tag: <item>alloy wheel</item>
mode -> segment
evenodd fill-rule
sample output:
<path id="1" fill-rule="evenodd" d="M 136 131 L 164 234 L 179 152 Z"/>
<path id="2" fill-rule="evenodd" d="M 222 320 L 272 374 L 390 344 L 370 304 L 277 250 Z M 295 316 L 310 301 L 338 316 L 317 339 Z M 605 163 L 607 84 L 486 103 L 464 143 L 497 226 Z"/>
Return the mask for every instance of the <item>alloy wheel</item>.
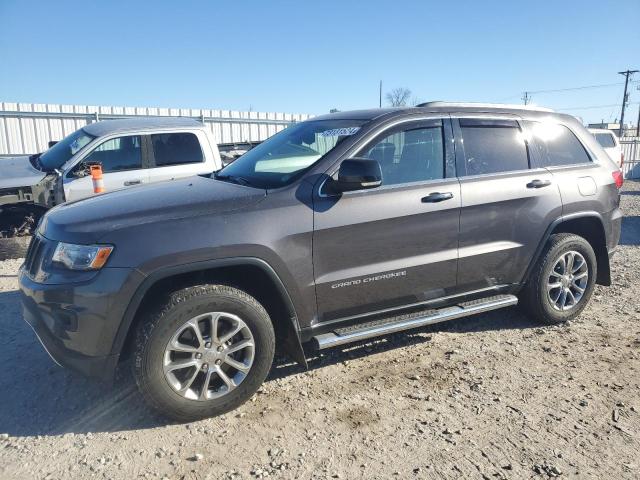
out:
<path id="1" fill-rule="evenodd" d="M 583 255 L 576 251 L 570 251 L 562 254 L 556 261 L 547 281 L 547 290 L 548 298 L 555 309 L 561 311 L 567 311 L 573 309 L 580 301 L 583 297 L 589 281 L 589 272 L 588 265 Z"/>
<path id="2" fill-rule="evenodd" d="M 182 396 L 191 400 L 204 401 L 222 397 L 237 388 L 247 376 L 253 363 L 255 351 L 255 343 L 252 333 L 244 321 L 236 315 L 225 312 L 211 312 L 196 316 L 179 327 L 166 346 L 163 361 L 163 369 L 165 378 L 173 390 Z"/>

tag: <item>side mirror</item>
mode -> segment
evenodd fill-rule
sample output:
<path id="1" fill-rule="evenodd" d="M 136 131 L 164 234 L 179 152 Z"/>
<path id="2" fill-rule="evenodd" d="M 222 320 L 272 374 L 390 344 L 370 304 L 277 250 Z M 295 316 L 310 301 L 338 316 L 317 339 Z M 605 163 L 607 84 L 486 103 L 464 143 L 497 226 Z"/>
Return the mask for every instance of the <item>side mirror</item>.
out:
<path id="1" fill-rule="evenodd" d="M 71 175 L 76 178 L 82 178 L 88 175 L 89 173 L 89 166 L 83 163 L 79 163 L 71 172 Z"/>
<path id="2" fill-rule="evenodd" d="M 339 168 L 337 181 L 334 184 L 334 189 L 338 192 L 343 192 L 374 188 L 379 187 L 382 183 L 382 174 L 380 165 L 378 161 L 365 158 L 351 158 L 343 161 Z"/>
<path id="3" fill-rule="evenodd" d="M 83 178 L 90 175 L 90 169 L 92 165 L 102 165 L 98 162 L 90 162 L 86 163 L 82 161 L 75 166 L 71 172 L 71 175 L 77 178 Z"/>

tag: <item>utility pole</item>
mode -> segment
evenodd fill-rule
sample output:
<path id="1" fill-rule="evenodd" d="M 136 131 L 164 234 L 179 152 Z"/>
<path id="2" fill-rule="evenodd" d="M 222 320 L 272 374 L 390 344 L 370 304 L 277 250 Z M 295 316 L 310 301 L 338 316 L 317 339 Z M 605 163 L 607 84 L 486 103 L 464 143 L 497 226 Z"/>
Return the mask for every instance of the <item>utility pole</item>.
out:
<path id="1" fill-rule="evenodd" d="M 633 74 L 638 72 L 638 70 L 626 70 L 628 71 L 618 72 L 618 73 L 625 76 L 625 82 L 624 91 L 621 110 L 621 115 L 619 133 L 619 137 L 622 138 L 624 130 L 624 116 L 626 104 L 628 100 L 628 95 L 627 93 L 629 77 Z"/>
<path id="2" fill-rule="evenodd" d="M 531 100 L 531 97 L 530 92 L 526 91 L 524 93 L 523 91 L 522 99 L 524 103 L 524 105 L 528 105 Z"/>
<path id="3" fill-rule="evenodd" d="M 383 107 L 382 106 L 382 80 L 380 80 L 379 85 L 379 108 Z"/>

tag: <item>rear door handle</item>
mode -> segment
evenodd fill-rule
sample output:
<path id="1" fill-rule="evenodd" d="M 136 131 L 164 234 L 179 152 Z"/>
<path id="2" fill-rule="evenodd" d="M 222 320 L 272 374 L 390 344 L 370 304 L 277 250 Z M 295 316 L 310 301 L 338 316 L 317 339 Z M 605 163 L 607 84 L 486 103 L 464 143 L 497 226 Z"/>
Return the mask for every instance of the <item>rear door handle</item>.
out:
<path id="1" fill-rule="evenodd" d="M 422 198 L 421 201 L 424 203 L 435 203 L 445 201 L 453 198 L 453 193 L 449 192 L 444 192 L 442 193 L 438 192 L 434 192 Z"/>
<path id="2" fill-rule="evenodd" d="M 124 182 L 124 186 L 129 186 L 136 185 L 141 183 L 141 180 L 139 179 L 135 180 L 131 180 L 127 181 Z"/>
<path id="3" fill-rule="evenodd" d="M 534 179 L 526 185 L 528 189 L 529 188 L 542 188 L 551 185 L 551 181 L 550 180 L 546 180 Z"/>

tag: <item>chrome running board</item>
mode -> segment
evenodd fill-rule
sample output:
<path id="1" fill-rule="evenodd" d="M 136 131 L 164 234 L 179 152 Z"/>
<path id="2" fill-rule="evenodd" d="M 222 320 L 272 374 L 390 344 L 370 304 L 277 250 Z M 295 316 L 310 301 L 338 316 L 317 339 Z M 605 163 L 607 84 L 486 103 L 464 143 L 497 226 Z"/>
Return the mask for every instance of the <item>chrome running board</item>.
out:
<path id="1" fill-rule="evenodd" d="M 312 337 L 319 350 L 393 333 L 460 318 L 505 307 L 516 305 L 519 301 L 515 295 L 498 295 L 482 299 L 460 303 L 450 307 L 435 309 L 395 316 L 361 324 L 357 324 L 350 327 L 336 329 L 330 332 Z"/>

